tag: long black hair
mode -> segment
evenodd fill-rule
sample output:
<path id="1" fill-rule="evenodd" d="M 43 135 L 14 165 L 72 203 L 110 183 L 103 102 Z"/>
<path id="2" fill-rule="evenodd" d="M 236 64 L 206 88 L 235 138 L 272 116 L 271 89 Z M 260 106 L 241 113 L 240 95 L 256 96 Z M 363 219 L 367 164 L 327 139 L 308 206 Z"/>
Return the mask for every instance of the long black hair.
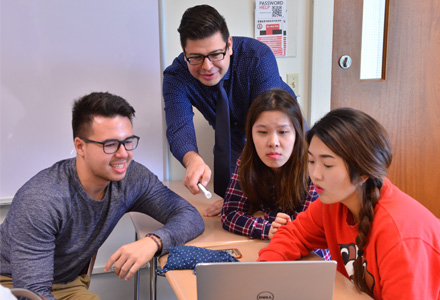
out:
<path id="1" fill-rule="evenodd" d="M 306 146 L 304 131 L 305 126 L 299 105 L 293 96 L 283 89 L 274 88 L 261 94 L 253 101 L 247 115 L 246 128 L 246 140 L 238 173 L 239 175 L 240 185 L 250 204 L 250 214 L 260 209 L 260 205 L 262 204 L 273 209 L 278 209 L 291 214 L 305 201 L 308 190 L 307 157 Z M 275 174 L 273 170 L 262 162 L 258 155 L 253 141 L 252 128 L 255 123 L 261 114 L 267 111 L 279 111 L 285 113 L 291 122 L 295 131 L 295 141 L 293 150 L 291 156 L 283 166 L 279 168 L 279 172 Z"/>

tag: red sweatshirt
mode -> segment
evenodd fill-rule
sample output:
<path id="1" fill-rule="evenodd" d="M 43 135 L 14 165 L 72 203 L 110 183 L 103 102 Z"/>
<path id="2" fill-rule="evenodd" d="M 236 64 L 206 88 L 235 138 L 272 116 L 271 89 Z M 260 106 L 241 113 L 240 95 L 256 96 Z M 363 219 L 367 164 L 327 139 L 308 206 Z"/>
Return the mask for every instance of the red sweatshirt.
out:
<path id="1" fill-rule="evenodd" d="M 374 299 L 440 299 L 440 221 L 428 210 L 418 202 L 401 191 L 386 178 L 381 193 L 381 197 L 375 208 L 375 216 L 371 226 L 370 232 L 364 254 L 364 264 L 366 271 L 367 284 L 374 294 Z M 318 198 L 306 211 L 299 214 L 297 219 L 279 229 L 267 247 L 261 250 L 259 254 L 259 261 L 272 261 L 295 260 L 307 255 L 314 248 L 329 248 L 332 259 L 338 262 L 338 271 L 350 278 L 353 274 L 353 263 L 357 256 L 357 247 L 355 243 L 355 239 L 358 233 L 357 224 L 353 224 L 353 216 L 346 206 L 340 203 L 325 205 Z"/>

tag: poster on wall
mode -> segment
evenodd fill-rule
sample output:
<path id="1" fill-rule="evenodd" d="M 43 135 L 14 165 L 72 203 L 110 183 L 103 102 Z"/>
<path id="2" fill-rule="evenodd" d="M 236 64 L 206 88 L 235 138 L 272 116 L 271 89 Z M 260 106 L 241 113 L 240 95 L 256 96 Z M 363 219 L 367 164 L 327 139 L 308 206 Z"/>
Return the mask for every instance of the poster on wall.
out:
<path id="1" fill-rule="evenodd" d="M 287 16 L 286 1 L 272 1 L 256 0 L 255 17 L 255 38 L 260 41 L 268 45 L 272 50 L 275 56 L 280 57 L 287 56 L 287 34 L 288 30 L 287 25 Z"/>

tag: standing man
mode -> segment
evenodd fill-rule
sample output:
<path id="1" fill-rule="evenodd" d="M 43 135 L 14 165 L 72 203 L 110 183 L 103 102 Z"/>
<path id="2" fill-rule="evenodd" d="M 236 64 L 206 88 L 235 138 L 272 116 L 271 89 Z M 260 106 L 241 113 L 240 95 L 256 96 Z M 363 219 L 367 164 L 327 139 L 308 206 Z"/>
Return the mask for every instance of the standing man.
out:
<path id="1" fill-rule="evenodd" d="M 201 216 L 193 206 L 163 185 L 146 167 L 131 159 L 140 139 L 133 132 L 132 121 L 135 111 L 123 98 L 107 93 L 93 93 L 76 100 L 73 107 L 72 122 L 74 143 L 77 154 L 75 158 L 60 161 L 31 178 L 16 194 L 6 219 L 0 226 L 0 283 L 7 287 L 26 288 L 49 299 L 100 299 L 88 291 L 89 279 L 87 275 L 81 275 L 82 270 L 104 242 L 124 214 L 133 211 L 146 213 L 165 225 L 160 229 L 135 242 L 122 246 L 108 260 L 103 270 L 107 271 L 113 266 L 119 278 L 129 280 L 139 268 L 151 260 L 154 255 L 162 253 L 164 248 L 180 245 L 194 238 L 203 232 L 204 226 Z"/>
<path id="2" fill-rule="evenodd" d="M 163 91 L 167 128 L 167 137 L 171 151 L 186 169 L 184 184 L 194 194 L 199 193 L 198 182 L 206 185 L 211 177 L 211 170 L 198 153 L 193 118 L 193 106 L 199 110 L 216 132 L 216 144 L 214 148 L 214 191 L 223 197 L 236 162 L 243 149 L 245 137 L 244 127 L 247 112 L 253 100 L 261 93 L 273 87 L 283 88 L 295 97 L 293 92 L 280 76 L 274 54 L 268 46 L 252 38 L 230 36 L 225 20 L 212 6 L 200 5 L 187 9 L 184 13 L 178 30 L 183 51 L 164 72 Z M 226 98 L 227 106 L 226 110 L 229 118 L 221 118 L 219 111 L 219 102 Z M 221 211 L 222 199 L 206 211 L 205 215 L 217 214 Z M 226 148 L 229 155 L 219 157 L 224 149 L 218 147 Z M 220 130 L 222 136 L 226 129 L 226 138 L 218 135 Z M 227 169 L 219 174 L 220 168 Z"/>

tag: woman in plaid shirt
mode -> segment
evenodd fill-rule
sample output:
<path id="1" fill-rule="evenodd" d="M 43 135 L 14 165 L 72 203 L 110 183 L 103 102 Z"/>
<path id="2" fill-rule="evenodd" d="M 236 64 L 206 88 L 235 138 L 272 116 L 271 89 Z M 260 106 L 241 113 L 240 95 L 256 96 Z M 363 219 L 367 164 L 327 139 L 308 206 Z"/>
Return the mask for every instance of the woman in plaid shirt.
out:
<path id="1" fill-rule="evenodd" d="M 225 195 L 221 218 L 223 228 L 231 232 L 259 239 L 269 239 L 269 231 L 278 213 L 282 211 L 285 222 L 295 219 L 297 214 L 305 210 L 319 196 L 307 175 L 307 153 L 304 132 L 304 123 L 300 108 L 297 102 L 287 91 L 275 88 L 261 94 L 254 100 L 248 112 L 246 126 L 246 140 L 243 152 L 236 166 Z M 324 258 L 329 258 L 328 252 L 320 250 L 316 253 Z"/>

